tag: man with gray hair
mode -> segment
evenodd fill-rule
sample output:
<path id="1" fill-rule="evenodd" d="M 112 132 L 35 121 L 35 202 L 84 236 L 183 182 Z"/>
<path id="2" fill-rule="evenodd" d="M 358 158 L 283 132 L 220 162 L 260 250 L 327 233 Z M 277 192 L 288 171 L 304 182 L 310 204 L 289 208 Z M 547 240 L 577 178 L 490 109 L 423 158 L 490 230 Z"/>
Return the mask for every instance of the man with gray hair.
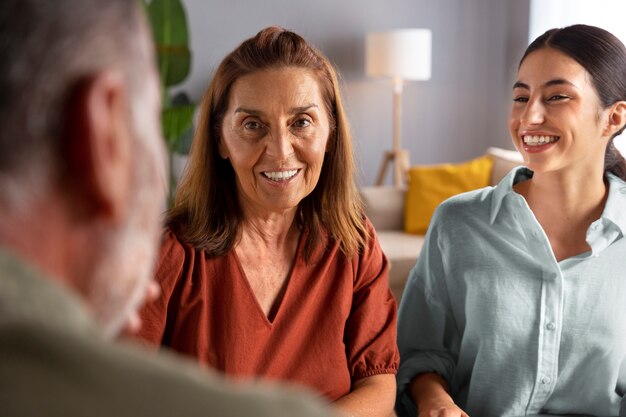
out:
<path id="1" fill-rule="evenodd" d="M 163 141 L 159 133 L 160 95 L 148 29 L 137 0 L 2 0 L 0 7 L 0 213 L 0 407 L 2 416 L 228 416 L 247 415 L 270 416 L 325 416 L 329 410 L 315 400 L 296 392 L 258 387 L 231 387 L 218 376 L 173 357 L 157 357 L 110 341 L 124 327 L 138 326 L 135 311 L 152 290 L 152 267 L 161 230 L 160 215 L 164 208 L 167 178 Z"/>

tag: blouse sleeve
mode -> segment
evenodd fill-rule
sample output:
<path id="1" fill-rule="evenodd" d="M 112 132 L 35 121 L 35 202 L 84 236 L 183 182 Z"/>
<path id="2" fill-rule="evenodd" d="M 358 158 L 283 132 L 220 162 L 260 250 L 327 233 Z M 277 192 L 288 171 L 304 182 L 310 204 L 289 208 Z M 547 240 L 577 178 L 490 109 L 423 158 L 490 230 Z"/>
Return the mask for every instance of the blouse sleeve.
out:
<path id="1" fill-rule="evenodd" d="M 167 332 L 168 324 L 174 324 L 179 303 L 181 281 L 184 274 L 185 265 L 193 262 L 193 249 L 181 244 L 172 231 L 168 229 L 164 234 L 156 267 L 155 280 L 160 287 L 160 296 L 155 300 L 145 304 L 139 314 L 142 324 L 137 336 L 141 340 L 156 346 L 163 344 Z"/>
<path id="2" fill-rule="evenodd" d="M 434 214 L 421 251 L 418 261 L 411 271 L 400 303 L 398 325 L 398 343 L 401 359 L 397 377 L 397 385 L 398 395 L 396 403 L 396 410 L 399 416 L 415 416 L 417 412 L 415 405 L 408 392 L 408 385 L 418 374 L 428 372 L 437 373 L 447 381 L 451 379 L 459 352 L 460 337 L 456 322 L 451 311 L 444 275 L 444 261 L 441 254 L 438 229 L 439 221 L 439 210 Z"/>
<path id="3" fill-rule="evenodd" d="M 353 299 L 351 311 L 347 321 L 344 339 L 346 346 L 348 361 L 353 381 L 378 374 L 395 374 L 399 363 L 399 357 L 396 341 L 396 334 L 397 312 L 396 303 L 388 285 L 389 264 L 381 249 L 374 229 L 370 222 L 366 219 L 369 235 L 364 252 L 355 258 L 353 266 L 355 271 Z"/>

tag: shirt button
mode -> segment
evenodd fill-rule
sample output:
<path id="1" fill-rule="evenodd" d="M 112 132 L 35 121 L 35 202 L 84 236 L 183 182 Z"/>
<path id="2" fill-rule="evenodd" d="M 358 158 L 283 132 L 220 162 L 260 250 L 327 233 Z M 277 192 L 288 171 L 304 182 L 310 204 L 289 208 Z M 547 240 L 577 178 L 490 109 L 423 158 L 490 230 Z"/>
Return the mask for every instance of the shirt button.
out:
<path id="1" fill-rule="evenodd" d="M 554 322 L 550 322 L 546 324 L 546 329 L 551 331 L 556 329 L 556 326 Z"/>
<path id="2" fill-rule="evenodd" d="M 549 384 L 551 382 L 551 378 L 547 376 L 545 376 L 541 378 L 541 383 L 545 385 Z"/>

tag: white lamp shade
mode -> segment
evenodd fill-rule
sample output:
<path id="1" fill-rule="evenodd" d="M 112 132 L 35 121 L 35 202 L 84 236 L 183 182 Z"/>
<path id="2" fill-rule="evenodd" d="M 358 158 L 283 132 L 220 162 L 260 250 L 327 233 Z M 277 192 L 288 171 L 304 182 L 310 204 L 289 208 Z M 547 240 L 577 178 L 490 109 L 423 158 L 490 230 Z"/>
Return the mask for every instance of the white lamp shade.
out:
<path id="1" fill-rule="evenodd" d="M 430 29 L 403 29 L 393 31 L 369 33 L 366 40 L 366 70 L 368 75 L 373 76 L 397 77 L 407 80 L 428 80 L 431 76 L 431 49 L 432 37 Z"/>

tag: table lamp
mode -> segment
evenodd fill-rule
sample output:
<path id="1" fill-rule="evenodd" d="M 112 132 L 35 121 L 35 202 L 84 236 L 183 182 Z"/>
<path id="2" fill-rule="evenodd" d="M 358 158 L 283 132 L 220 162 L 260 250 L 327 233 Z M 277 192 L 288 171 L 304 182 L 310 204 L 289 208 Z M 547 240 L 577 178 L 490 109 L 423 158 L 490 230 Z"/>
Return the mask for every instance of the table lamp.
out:
<path id="1" fill-rule="evenodd" d="M 366 71 L 369 76 L 384 77 L 391 77 L 393 81 L 393 149 L 386 152 L 375 185 L 382 185 L 388 165 L 393 164 L 393 183 L 397 188 L 403 185 L 409 166 L 409 152 L 401 149 L 401 107 L 403 84 L 405 80 L 428 80 L 431 76 L 431 31 L 427 29 L 403 29 L 391 31 L 368 33 L 366 41 Z"/>

